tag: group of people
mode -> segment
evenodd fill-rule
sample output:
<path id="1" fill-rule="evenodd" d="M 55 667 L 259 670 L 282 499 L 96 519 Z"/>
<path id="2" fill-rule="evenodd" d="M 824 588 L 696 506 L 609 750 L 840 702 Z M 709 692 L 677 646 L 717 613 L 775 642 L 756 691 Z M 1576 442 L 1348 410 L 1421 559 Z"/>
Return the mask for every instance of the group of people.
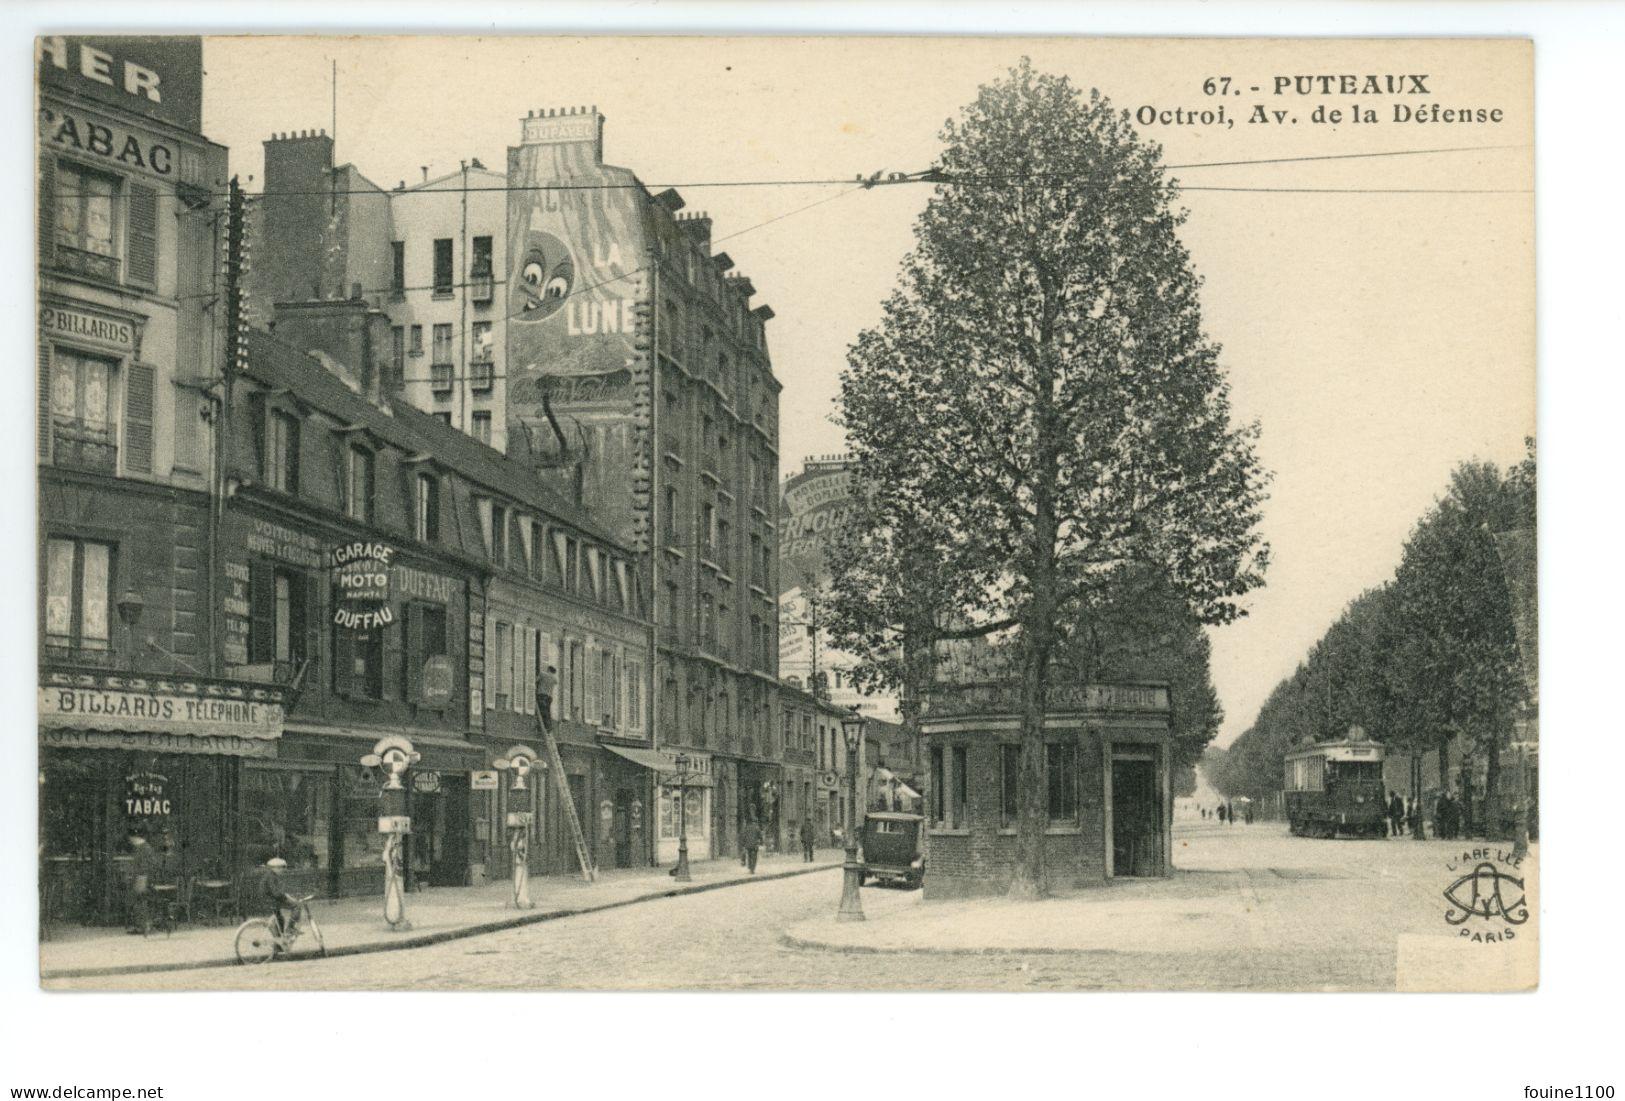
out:
<path id="1" fill-rule="evenodd" d="M 1245 802 L 1239 813 L 1231 803 L 1222 803 L 1211 813 L 1207 807 L 1197 807 L 1202 818 L 1216 817 L 1219 821 L 1232 824 L 1240 820 L 1249 825 L 1254 822 L 1254 812 L 1251 802 Z"/>
<path id="2" fill-rule="evenodd" d="M 1387 817 L 1389 825 L 1389 836 L 1404 836 L 1408 831 L 1415 836 L 1422 829 L 1422 804 L 1420 800 L 1403 798 L 1396 792 L 1390 792 L 1387 804 Z M 1437 818 L 1434 827 L 1439 828 Z"/>
<path id="3" fill-rule="evenodd" d="M 750 874 L 755 874 L 760 849 L 763 842 L 763 832 L 756 819 L 752 817 L 747 819 L 740 832 L 740 864 L 748 868 Z M 804 862 L 813 862 L 815 858 L 814 852 L 816 836 L 812 820 L 810 816 L 803 818 L 798 831 Z"/>

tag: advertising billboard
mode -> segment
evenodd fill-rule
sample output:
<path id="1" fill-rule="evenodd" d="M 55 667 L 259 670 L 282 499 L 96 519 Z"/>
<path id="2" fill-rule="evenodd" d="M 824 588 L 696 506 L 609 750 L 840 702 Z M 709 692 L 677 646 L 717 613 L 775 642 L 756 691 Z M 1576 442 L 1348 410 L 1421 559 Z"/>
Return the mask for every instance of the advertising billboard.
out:
<path id="1" fill-rule="evenodd" d="M 65 92 L 92 99 L 99 103 L 199 133 L 201 126 L 202 88 L 202 39 L 197 37 L 163 36 L 40 36 L 35 45 L 37 74 L 44 90 Z"/>

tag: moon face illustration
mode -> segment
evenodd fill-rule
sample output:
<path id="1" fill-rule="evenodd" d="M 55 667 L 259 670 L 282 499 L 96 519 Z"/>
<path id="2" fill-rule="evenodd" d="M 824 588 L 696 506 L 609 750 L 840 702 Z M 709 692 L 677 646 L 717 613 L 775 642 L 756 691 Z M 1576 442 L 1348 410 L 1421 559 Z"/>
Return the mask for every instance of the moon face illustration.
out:
<path id="1" fill-rule="evenodd" d="M 530 230 L 527 235 L 513 291 L 512 312 L 514 320 L 527 322 L 544 320 L 559 311 L 572 288 L 575 277 L 574 263 L 566 246 L 552 234 L 538 230 Z"/>

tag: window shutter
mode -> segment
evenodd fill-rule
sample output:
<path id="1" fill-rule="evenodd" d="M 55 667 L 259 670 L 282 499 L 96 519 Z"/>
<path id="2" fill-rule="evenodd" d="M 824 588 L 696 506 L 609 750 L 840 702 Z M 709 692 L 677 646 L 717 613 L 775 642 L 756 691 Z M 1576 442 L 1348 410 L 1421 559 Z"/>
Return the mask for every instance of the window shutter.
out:
<path id="1" fill-rule="evenodd" d="M 422 670 L 425 659 L 423 633 L 424 608 L 421 604 L 411 603 L 406 606 L 405 628 L 406 641 L 405 693 L 407 701 L 415 704 L 420 702 L 422 697 Z"/>
<path id="2" fill-rule="evenodd" d="M 41 263 L 50 264 L 54 257 L 55 215 L 56 211 L 56 163 L 53 155 L 41 155 L 39 159 L 37 206 L 38 222 L 38 255 Z"/>
<path id="3" fill-rule="evenodd" d="M 124 467 L 127 472 L 151 474 L 153 468 L 154 367 L 132 362 L 127 368 L 124 437 Z"/>
<path id="4" fill-rule="evenodd" d="M 593 726 L 597 726 L 601 717 L 601 711 L 598 704 L 599 684 L 596 648 L 589 645 L 583 651 L 585 664 L 584 677 L 584 703 L 583 720 Z"/>
<path id="5" fill-rule="evenodd" d="M 157 191 L 152 187 L 130 180 L 127 184 L 127 216 L 128 222 L 126 272 L 127 281 L 151 288 L 156 282 L 157 250 Z"/>
<path id="6" fill-rule="evenodd" d="M 383 666 L 381 699 L 390 700 L 400 699 L 405 686 L 404 667 L 406 663 L 403 651 L 405 625 L 396 621 L 374 630 L 381 632 Z"/>
<path id="7" fill-rule="evenodd" d="M 250 562 L 250 582 L 249 586 L 250 612 L 249 660 L 252 665 L 274 660 L 276 606 L 275 601 L 274 571 L 269 563 L 261 561 Z"/>
<path id="8" fill-rule="evenodd" d="M 320 605 L 320 595 L 321 587 L 312 576 L 307 574 L 301 577 L 305 647 L 302 657 L 312 663 L 302 683 L 307 686 L 321 681 L 320 652 L 322 629 L 322 617 Z"/>
<path id="9" fill-rule="evenodd" d="M 50 457 L 51 435 L 51 414 L 50 410 L 51 390 L 51 345 L 41 338 L 38 348 L 38 379 L 37 408 L 38 454 L 41 461 L 48 461 Z"/>

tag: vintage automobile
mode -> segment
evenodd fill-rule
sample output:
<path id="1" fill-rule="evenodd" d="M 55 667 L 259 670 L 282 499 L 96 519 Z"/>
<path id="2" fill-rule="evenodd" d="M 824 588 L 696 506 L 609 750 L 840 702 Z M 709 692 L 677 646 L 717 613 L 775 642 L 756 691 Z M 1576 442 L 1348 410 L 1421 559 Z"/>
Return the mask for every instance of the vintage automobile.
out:
<path id="1" fill-rule="evenodd" d="M 910 890 L 922 886 L 925 869 L 923 850 L 923 816 L 911 813 L 874 811 L 866 814 L 860 839 L 862 852 L 860 885 L 871 880 L 899 883 Z"/>
<path id="2" fill-rule="evenodd" d="M 1342 835 L 1381 839 L 1387 832 L 1385 791 L 1383 776 L 1384 745 L 1354 738 L 1313 744 L 1286 754 L 1283 789 L 1285 806 L 1292 835 L 1332 838 Z"/>

